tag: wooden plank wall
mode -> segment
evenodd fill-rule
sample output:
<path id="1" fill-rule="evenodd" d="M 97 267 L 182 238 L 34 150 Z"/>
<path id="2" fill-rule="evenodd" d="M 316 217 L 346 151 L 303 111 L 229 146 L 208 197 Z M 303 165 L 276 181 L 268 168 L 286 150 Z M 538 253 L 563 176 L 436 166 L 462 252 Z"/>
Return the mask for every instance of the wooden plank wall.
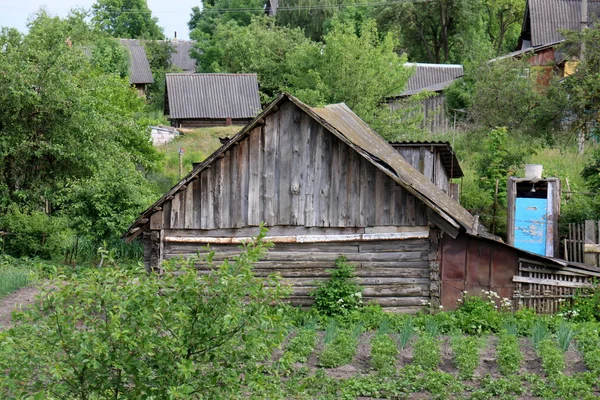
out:
<path id="1" fill-rule="evenodd" d="M 422 226 L 427 225 L 426 206 L 365 159 L 290 102 L 283 104 L 279 111 L 268 116 L 263 126 L 258 127 L 200 174 L 199 178 L 175 195 L 163 208 L 163 229 L 214 229 L 256 226 L 263 220 L 267 226 L 283 225 L 315 227 Z"/>
<path id="2" fill-rule="evenodd" d="M 396 150 L 416 169 L 424 175 L 437 186 L 442 190 L 448 193 L 450 181 L 446 170 L 442 162 L 440 153 L 433 147 L 424 145 L 417 147 L 397 147 Z"/>
<path id="3" fill-rule="evenodd" d="M 363 242 L 346 242 L 277 244 L 267 252 L 264 258 L 255 265 L 255 273 L 259 276 L 265 276 L 270 273 L 278 272 L 282 277 L 284 282 L 292 286 L 292 294 L 289 300 L 293 305 L 309 306 L 313 300 L 308 294 L 316 287 L 317 283 L 326 280 L 329 275 L 325 270 L 333 268 L 336 257 L 342 254 L 355 265 L 359 283 L 364 287 L 364 301 L 374 300 L 388 311 L 393 312 L 415 313 L 422 308 L 423 300 L 429 300 L 430 284 L 429 259 L 429 239 L 407 239 Z M 166 242 L 164 246 L 165 259 L 177 257 L 189 257 L 202 250 L 198 244 Z M 225 258 L 230 258 L 240 253 L 237 245 L 215 245 L 210 248 L 216 252 L 214 260 L 217 264 Z M 206 273 L 210 270 L 206 263 L 198 262 L 197 267 L 201 273 Z"/>

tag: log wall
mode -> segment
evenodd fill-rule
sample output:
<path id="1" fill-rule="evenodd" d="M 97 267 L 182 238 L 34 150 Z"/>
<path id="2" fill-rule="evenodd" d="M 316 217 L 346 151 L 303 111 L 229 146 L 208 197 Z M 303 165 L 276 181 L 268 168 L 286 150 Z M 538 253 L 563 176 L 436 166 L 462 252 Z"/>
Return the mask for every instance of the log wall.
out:
<path id="1" fill-rule="evenodd" d="M 430 243 L 428 237 L 394 240 L 333 241 L 310 243 L 276 243 L 255 266 L 254 272 L 260 277 L 276 272 L 282 276 L 283 282 L 292 285 L 292 294 L 289 300 L 293 305 L 308 306 L 313 303 L 309 293 L 316 288 L 318 283 L 328 279 L 329 274 L 326 270 L 333 268 L 335 259 L 342 255 L 355 265 L 358 283 L 364 287 L 363 297 L 365 301 L 375 301 L 388 311 L 413 313 L 421 309 L 424 300 L 428 301 L 430 297 Z M 205 246 L 200 243 L 169 242 L 168 237 L 189 238 L 199 238 L 203 236 L 194 236 L 201 232 L 188 231 L 186 236 L 178 236 L 182 232 L 165 230 L 164 258 L 168 259 L 182 257 L 186 258 L 207 251 Z M 360 229 L 331 229 L 317 231 L 307 229 L 303 232 L 299 229 L 287 230 L 283 227 L 278 227 L 268 233 L 299 235 L 304 233 L 315 238 L 323 238 L 315 233 L 326 233 L 328 238 L 332 235 L 346 236 L 356 234 Z M 239 254 L 240 250 L 239 245 L 231 244 L 213 244 L 209 247 L 216 252 L 213 263 Z M 206 273 L 210 270 L 206 263 L 200 262 L 195 264 L 201 273 Z M 248 229 L 236 233 L 241 235 L 248 234 L 254 235 L 259 231 L 255 228 L 251 233 Z M 226 231 L 213 231 L 228 239 Z M 427 227 L 419 227 L 421 233 L 428 234 Z"/>

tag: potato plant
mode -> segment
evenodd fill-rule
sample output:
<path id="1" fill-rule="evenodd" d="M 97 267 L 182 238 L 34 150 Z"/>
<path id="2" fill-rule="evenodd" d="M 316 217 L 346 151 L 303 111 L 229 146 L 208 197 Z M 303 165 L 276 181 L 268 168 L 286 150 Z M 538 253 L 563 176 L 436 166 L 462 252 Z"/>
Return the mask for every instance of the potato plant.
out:
<path id="1" fill-rule="evenodd" d="M 316 333 L 314 329 L 307 328 L 303 328 L 298 331 L 297 335 L 290 340 L 280 361 L 283 364 L 287 365 L 299 362 L 306 362 L 314 349 L 316 340 Z"/>
<path id="2" fill-rule="evenodd" d="M 553 378 L 563 373 L 565 366 L 565 361 L 563 352 L 554 341 L 548 339 L 540 342 L 538 346 L 538 353 L 542 361 L 542 366 L 544 371 L 548 377 Z"/>
<path id="3" fill-rule="evenodd" d="M 426 370 L 432 370 L 437 368 L 440 362 L 441 357 L 440 352 L 440 340 L 427 334 L 423 334 L 418 338 L 413 350 L 414 357 L 412 362 Z"/>
<path id="4" fill-rule="evenodd" d="M 371 367 L 376 370 L 389 370 L 395 367 L 398 350 L 396 342 L 387 334 L 378 334 L 371 340 Z"/>
<path id="5" fill-rule="evenodd" d="M 479 354 L 480 342 L 477 337 L 469 336 L 457 336 L 452 341 L 452 347 L 454 355 L 454 359 L 459 371 L 458 375 L 460 379 L 467 380 L 472 379 L 475 370 L 479 364 Z"/>
<path id="6" fill-rule="evenodd" d="M 518 338 L 516 335 L 509 334 L 504 332 L 498 336 L 498 342 L 496 350 L 497 352 L 497 364 L 502 375 L 507 376 L 515 374 L 519 371 L 523 356 L 520 350 Z"/>
<path id="7" fill-rule="evenodd" d="M 350 363 L 354 357 L 358 343 L 357 342 L 358 337 L 354 331 L 355 330 L 343 329 L 338 329 L 329 343 L 326 343 L 322 352 L 319 356 L 319 365 L 328 368 L 333 368 Z"/>

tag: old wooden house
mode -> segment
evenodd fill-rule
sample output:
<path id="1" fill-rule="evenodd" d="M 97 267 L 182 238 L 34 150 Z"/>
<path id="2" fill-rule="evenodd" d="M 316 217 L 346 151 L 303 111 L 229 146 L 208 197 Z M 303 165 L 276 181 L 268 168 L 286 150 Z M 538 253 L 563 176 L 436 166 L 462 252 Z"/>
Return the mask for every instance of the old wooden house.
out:
<path id="1" fill-rule="evenodd" d="M 425 300 L 452 308 L 463 291 L 496 290 L 511 298 L 515 288 L 513 279 L 527 255 L 485 233 L 475 217 L 449 196 L 428 177 L 413 167 L 398 150 L 384 140 L 344 104 L 336 104 L 321 108 L 311 108 L 292 96 L 284 94 L 280 96 L 248 125 L 203 162 L 195 166 L 189 174 L 149 208 L 131 225 L 125 236 L 128 241 L 140 237 L 144 244 L 144 262 L 149 270 L 158 269 L 162 260 L 193 255 L 208 244 L 216 251 L 215 261 L 238 254 L 240 243 L 257 234 L 259 224 L 264 221 L 269 230 L 268 237 L 275 245 L 254 268 L 258 276 L 277 271 L 293 289 L 292 304 L 310 305 L 309 293 L 319 281 L 326 279 L 335 259 L 341 254 L 355 264 L 358 281 L 364 288 L 364 299 L 378 301 L 387 311 L 416 312 Z M 418 151 L 429 172 L 435 159 L 428 151 Z M 546 259 L 532 255 L 537 263 L 546 263 Z M 207 264 L 198 263 L 199 271 L 207 271 Z M 438 179 L 439 185 L 447 187 L 446 179 Z"/>
<path id="2" fill-rule="evenodd" d="M 408 81 L 406 90 L 398 94 L 387 99 L 391 109 L 394 110 L 405 106 L 403 100 L 425 91 L 432 92 L 433 95 L 420 101 L 421 106 L 419 111 L 422 115 L 421 128 L 425 129 L 432 133 L 446 132 L 453 127 L 453 120 L 447 116 L 445 98 L 443 91 L 455 80 L 464 74 L 463 65 L 443 64 L 411 63 L 407 63 L 405 66 L 415 68 L 415 72 Z"/>
<path id="3" fill-rule="evenodd" d="M 146 96 L 146 90 L 147 86 L 154 83 L 153 77 L 149 62 L 143 44 L 136 40 L 126 39 L 120 39 L 120 43 L 127 49 L 130 57 L 129 60 L 129 76 L 130 84 L 136 88 L 139 96 L 144 97 Z"/>
<path id="4" fill-rule="evenodd" d="M 246 125 L 259 113 L 261 108 L 257 78 L 256 74 L 190 73 L 170 73 L 166 75 L 165 90 L 165 106 L 164 113 L 171 122 L 172 126 L 179 128 L 189 128 L 232 125 Z"/>

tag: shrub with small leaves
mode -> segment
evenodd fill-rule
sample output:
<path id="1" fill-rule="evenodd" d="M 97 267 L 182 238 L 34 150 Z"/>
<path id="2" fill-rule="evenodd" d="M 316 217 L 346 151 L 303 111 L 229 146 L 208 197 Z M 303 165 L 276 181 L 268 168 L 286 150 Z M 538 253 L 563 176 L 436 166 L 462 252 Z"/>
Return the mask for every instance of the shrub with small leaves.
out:
<path id="1" fill-rule="evenodd" d="M 440 350 L 440 342 L 438 339 L 427 334 L 423 334 L 418 339 L 414 347 L 413 352 L 414 357 L 412 362 L 426 370 L 432 370 L 437 368 L 440 362 L 441 357 Z"/>
<path id="2" fill-rule="evenodd" d="M 504 332 L 498 335 L 498 341 L 496 350 L 497 352 L 497 364 L 502 375 L 507 376 L 515 374 L 519 371 L 523 356 L 520 350 L 518 336 Z"/>
<path id="3" fill-rule="evenodd" d="M 374 370 L 392 370 L 396 363 L 396 359 L 398 351 L 396 342 L 387 334 L 377 334 L 371 341 L 371 365 Z"/>
<path id="4" fill-rule="evenodd" d="M 361 286 L 354 282 L 355 274 L 354 266 L 343 256 L 336 258 L 335 265 L 336 268 L 328 271 L 331 275 L 330 279 L 320 284 L 315 291 L 310 294 L 315 298 L 313 308 L 321 314 L 329 316 L 344 315 L 363 306 L 362 296 L 362 290 Z"/>
<path id="5" fill-rule="evenodd" d="M 452 339 L 452 347 L 455 361 L 459 371 L 458 375 L 460 379 L 467 380 L 472 379 L 475 370 L 479 364 L 479 353 L 480 341 L 477 337 L 469 336 L 459 336 Z"/>

